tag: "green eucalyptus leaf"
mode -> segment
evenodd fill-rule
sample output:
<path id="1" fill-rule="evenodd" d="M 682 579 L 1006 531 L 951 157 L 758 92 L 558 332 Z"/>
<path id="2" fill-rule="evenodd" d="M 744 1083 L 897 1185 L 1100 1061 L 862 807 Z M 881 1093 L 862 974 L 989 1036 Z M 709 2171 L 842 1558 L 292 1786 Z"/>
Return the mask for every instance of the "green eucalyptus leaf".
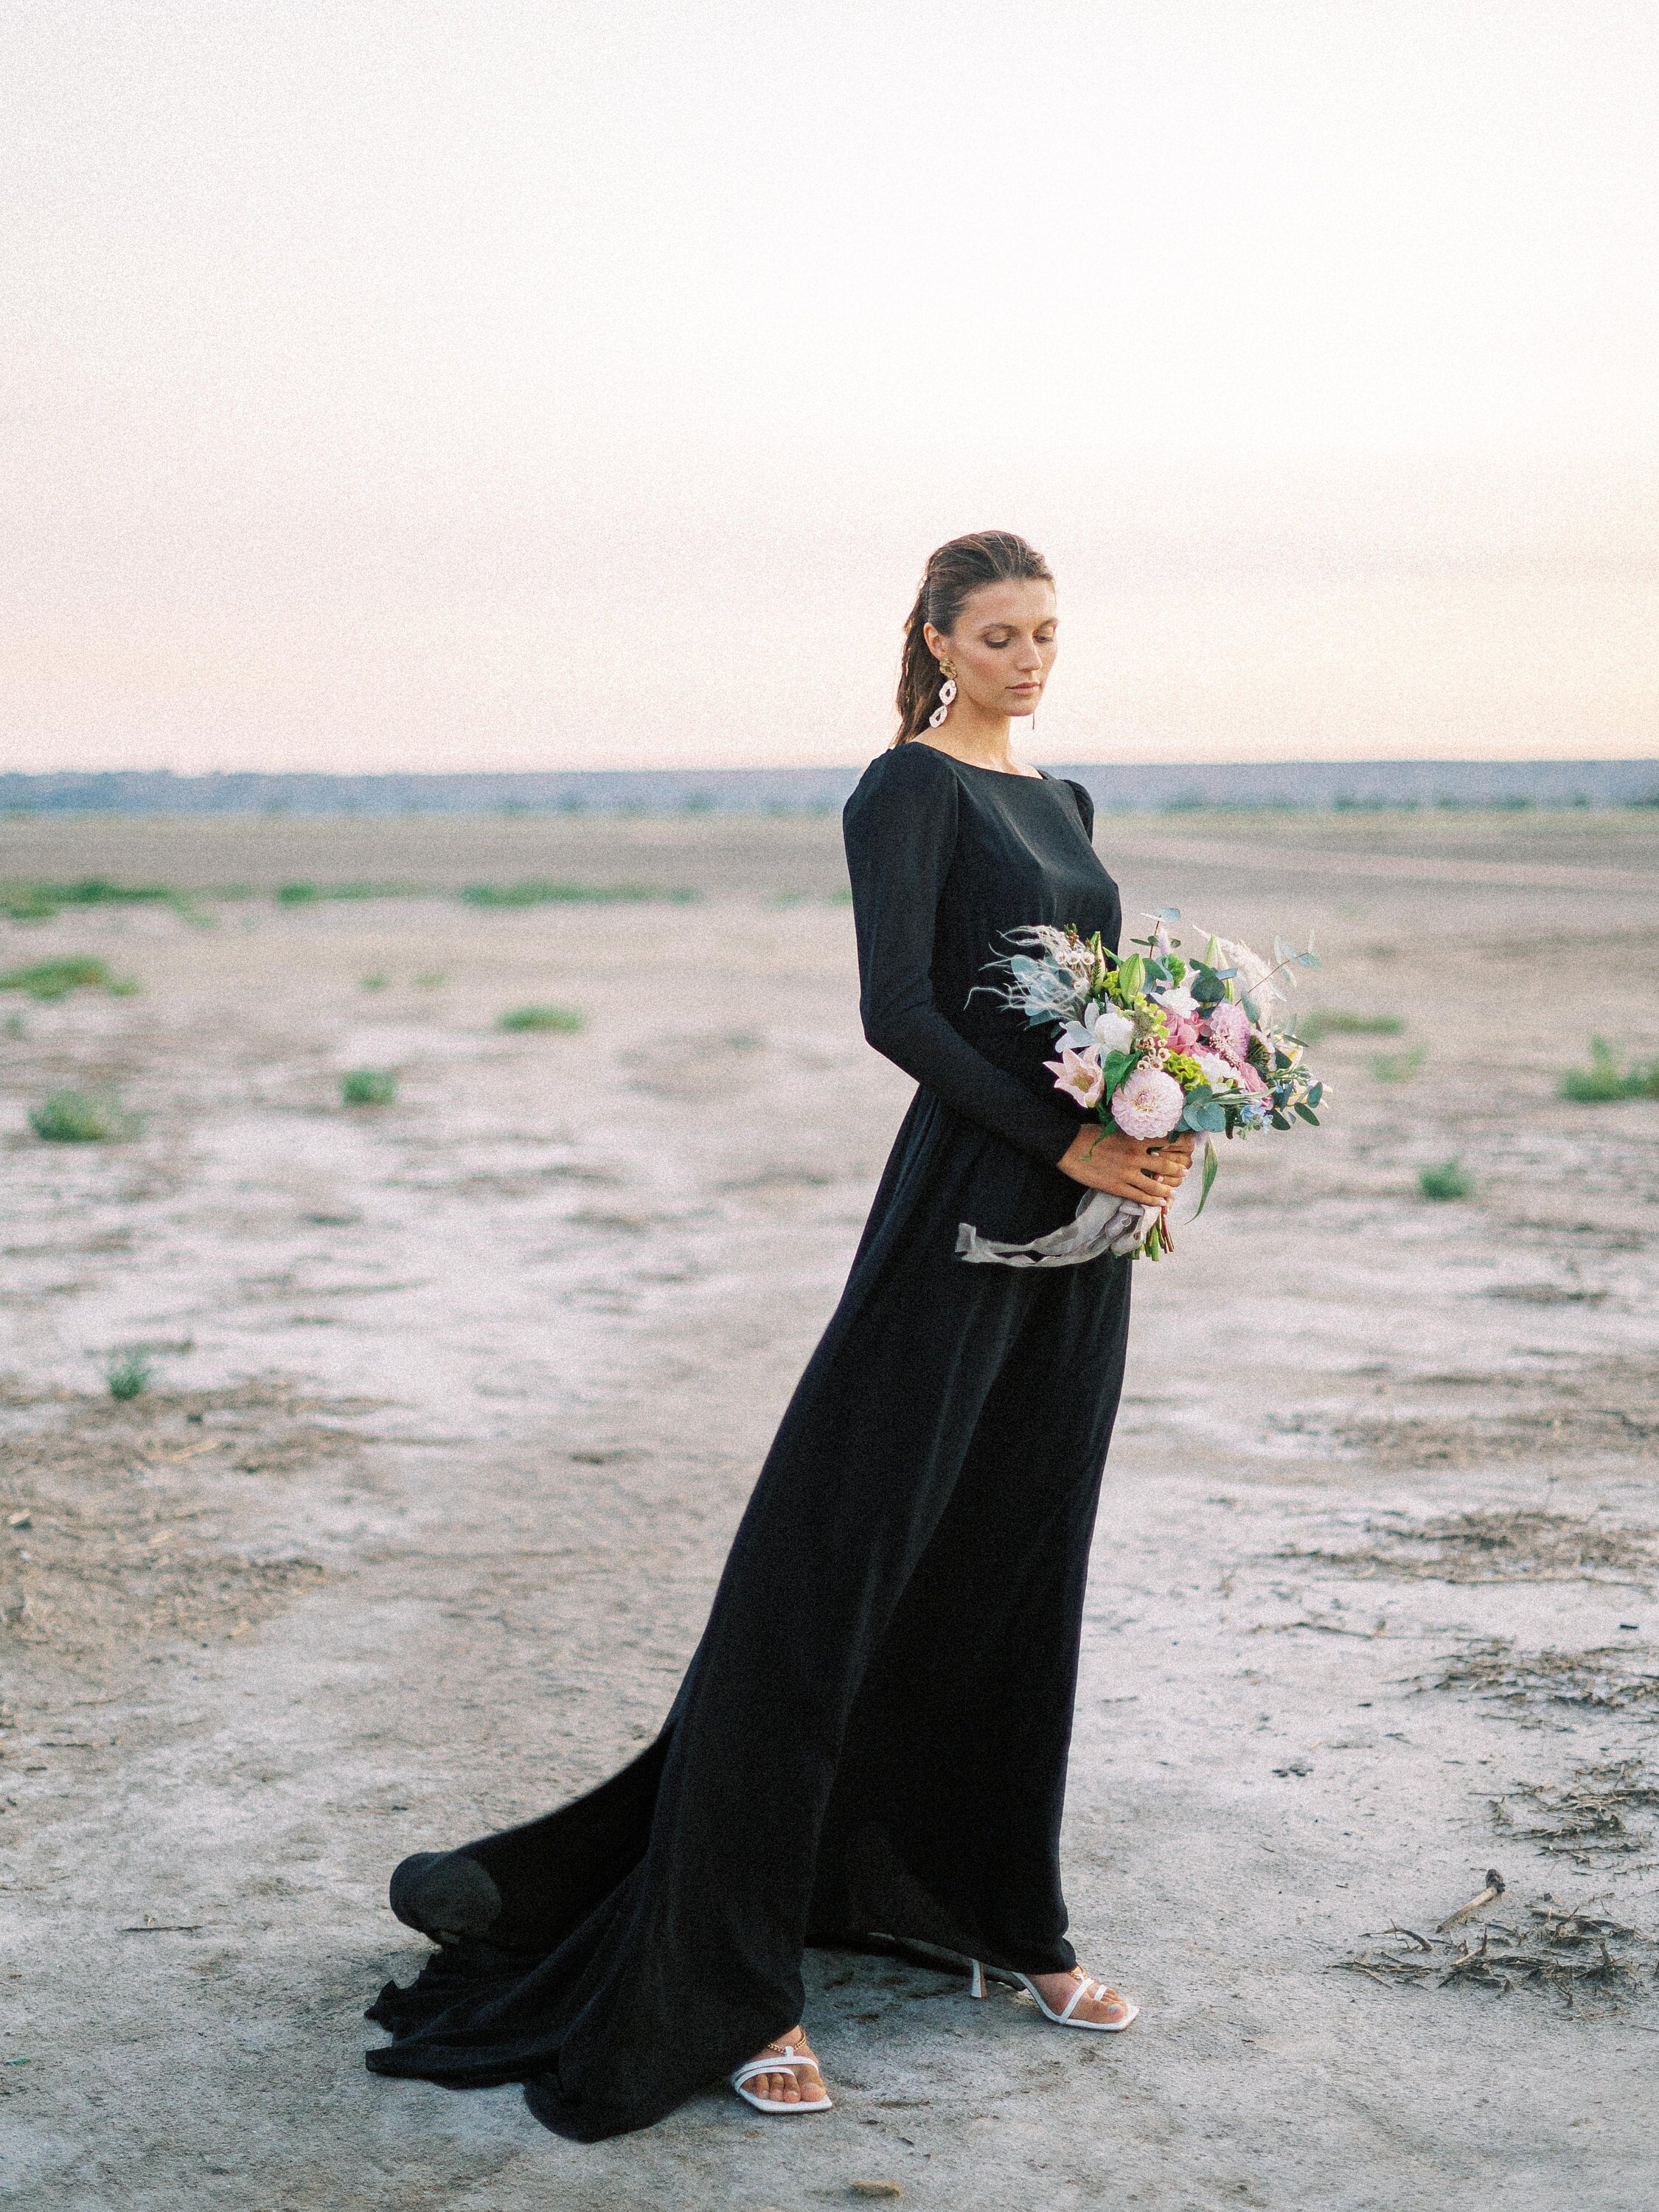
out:
<path id="1" fill-rule="evenodd" d="M 1198 1205 L 1192 1218 L 1195 1219 L 1201 1214 L 1217 1176 L 1219 1163 L 1217 1149 L 1212 1139 L 1206 1136 L 1202 1150 L 1202 1162 L 1200 1170 L 1200 1193 Z"/>

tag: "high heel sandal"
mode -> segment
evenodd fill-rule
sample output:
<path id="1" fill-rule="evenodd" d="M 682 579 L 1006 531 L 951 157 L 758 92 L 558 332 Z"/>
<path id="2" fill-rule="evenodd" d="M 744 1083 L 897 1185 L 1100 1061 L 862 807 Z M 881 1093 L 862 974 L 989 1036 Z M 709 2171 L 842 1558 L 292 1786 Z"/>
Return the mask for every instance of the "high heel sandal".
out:
<path id="1" fill-rule="evenodd" d="M 744 2085 L 759 2075 L 790 2072 L 799 2081 L 801 2069 L 818 2072 L 817 2062 L 809 2050 L 798 2052 L 793 2043 L 781 2041 L 763 2054 L 738 2068 L 729 2078 L 732 2087 L 750 2106 L 767 2116 L 785 2117 L 820 2112 L 833 2108 L 833 2101 L 826 2094 L 812 2102 L 804 2100 L 793 2104 L 760 2098 Z"/>
<path id="2" fill-rule="evenodd" d="M 1139 2009 L 1105 1984 L 1091 1981 L 1085 1974 L 1065 2007 L 1058 2013 L 1050 2007 L 1030 1977 L 1013 1970 L 995 1970 L 1000 1978 L 1015 1982 L 1030 1994 L 1048 2021 L 1059 2027 L 1103 2033 L 1121 2033 L 1138 2017 Z M 1103 2021 L 1074 2018 L 1076 2006 L 1085 2001 L 1103 2002 L 1113 1997 L 1126 2006 L 1126 2014 L 1121 2021 Z M 978 1960 L 969 1960 L 969 1997 L 982 2000 L 986 1996 L 984 1969 Z"/>

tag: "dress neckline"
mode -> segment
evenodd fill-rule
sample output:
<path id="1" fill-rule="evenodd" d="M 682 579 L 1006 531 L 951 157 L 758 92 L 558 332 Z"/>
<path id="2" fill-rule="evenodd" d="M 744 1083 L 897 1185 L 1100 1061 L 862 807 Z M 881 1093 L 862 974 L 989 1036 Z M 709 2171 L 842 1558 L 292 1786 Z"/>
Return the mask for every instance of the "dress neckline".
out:
<path id="1" fill-rule="evenodd" d="M 1054 781 L 1038 767 L 1030 776 L 1012 770 L 1006 771 L 986 768 L 974 763 L 964 761 L 921 738 L 912 738 L 909 743 L 921 745 L 943 757 L 950 759 L 958 767 L 973 769 L 976 773 L 996 777 L 1001 780 L 1023 781 Z"/>

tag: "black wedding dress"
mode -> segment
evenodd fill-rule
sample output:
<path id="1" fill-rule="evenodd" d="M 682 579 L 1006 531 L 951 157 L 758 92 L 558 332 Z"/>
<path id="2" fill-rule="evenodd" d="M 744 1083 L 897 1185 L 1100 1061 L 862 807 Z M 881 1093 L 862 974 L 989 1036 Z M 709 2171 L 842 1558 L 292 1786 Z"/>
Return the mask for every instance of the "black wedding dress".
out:
<path id="1" fill-rule="evenodd" d="M 1079 785 L 981 770 L 915 742 L 872 763 L 844 811 L 867 1038 L 921 1083 L 888 1161 L 842 1298 L 792 1399 L 736 1535 L 703 1635 L 659 1739 L 611 1781 L 543 1819 L 398 1869 L 393 1909 L 443 1942 L 410 1990 L 389 1984 L 370 2013 L 395 2039 L 367 2054 L 372 2069 L 465 2087 L 521 2081 L 534 2115 L 561 2135 L 587 2142 L 648 2125 L 800 2021 L 803 1946 L 907 1938 L 1030 1973 L 1071 1968 L 1057 1851 L 1090 1539 L 1125 1358 L 1131 1262 L 1111 1256 L 1057 1269 L 963 1264 L 953 1255 L 960 1222 L 1007 1240 L 1039 1237 L 1072 1218 L 1081 1193 L 1055 1166 L 1080 1123 L 1042 1067 L 1047 1037 L 974 989 L 1011 928 L 1042 921 L 1119 939 L 1119 896 L 1091 848 L 1091 801 Z"/>

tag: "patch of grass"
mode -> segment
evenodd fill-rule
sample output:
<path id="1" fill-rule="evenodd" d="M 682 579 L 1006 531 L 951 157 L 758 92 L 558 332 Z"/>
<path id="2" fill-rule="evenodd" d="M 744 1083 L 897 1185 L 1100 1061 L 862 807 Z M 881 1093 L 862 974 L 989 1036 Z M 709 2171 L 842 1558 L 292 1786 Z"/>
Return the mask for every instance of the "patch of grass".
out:
<path id="1" fill-rule="evenodd" d="M 3 1024 L 3 1034 L 9 1040 L 20 1041 L 26 1039 L 29 1033 L 27 1022 L 21 1015 L 14 1013 L 6 1017 Z"/>
<path id="2" fill-rule="evenodd" d="M 0 889 L 0 914 L 15 921 L 22 922 L 49 920 L 59 911 L 58 906 L 48 897 L 41 888 L 29 885 L 9 885 Z"/>
<path id="3" fill-rule="evenodd" d="M 1649 1848 L 1653 1839 L 1639 1823 L 1633 1830 L 1627 1816 L 1659 1809 L 1659 1784 L 1638 1758 L 1628 1758 L 1605 1764 L 1577 1765 L 1570 1780 L 1559 1784 L 1530 1782 L 1518 1784 L 1492 1807 L 1495 1825 L 1547 1850 L 1588 1863 L 1592 1854 L 1623 1854 Z M 1523 1801 L 1531 1822 L 1525 1826 L 1510 1808 L 1510 1800 Z"/>
<path id="4" fill-rule="evenodd" d="M 280 885 L 275 895 L 276 902 L 282 907 L 302 907 L 325 901 L 356 901 L 433 895 L 428 887 L 410 881 L 346 881 L 329 884 L 301 881 Z"/>
<path id="5" fill-rule="evenodd" d="M 391 978 L 383 973 L 377 972 L 361 978 L 361 988 L 365 991 L 378 992 L 389 987 Z"/>
<path id="6" fill-rule="evenodd" d="M 1612 2002 L 1635 1998 L 1650 1987 L 1659 1960 L 1659 1943 L 1642 1931 L 1583 1909 L 1565 1908 L 1547 1894 L 1522 1912 L 1506 1907 L 1503 1921 L 1492 1917 L 1499 1899 L 1481 1914 L 1479 1928 L 1455 1926 L 1458 1914 L 1428 1934 L 1398 1926 L 1387 1929 L 1381 1942 L 1333 1964 L 1387 1986 L 1480 1989 L 1503 1995 L 1522 1987 L 1554 1993 L 1571 2008 L 1581 1992 Z"/>
<path id="7" fill-rule="evenodd" d="M 573 1034 L 580 1031 L 585 1027 L 585 1017 L 575 1010 L 553 1006 L 532 1005 L 505 1012 L 497 1017 L 495 1025 L 498 1030 L 507 1033 L 546 1032 Z"/>
<path id="8" fill-rule="evenodd" d="M 112 1092 L 63 1090 L 51 1093 L 40 1105 L 30 1110 L 27 1120 L 35 1134 L 44 1141 L 70 1143 L 115 1142 L 130 1140 L 142 1132 L 143 1116 L 124 1113 Z"/>
<path id="9" fill-rule="evenodd" d="M 1575 1580 L 1626 1582 L 1640 1578 L 1659 1563 L 1653 1529 L 1631 1528 L 1535 1509 L 1479 1509 L 1445 1515 L 1402 1527 L 1368 1522 L 1367 1533 L 1375 1541 L 1351 1553 L 1289 1549 L 1279 1557 L 1313 1563 L 1363 1579 L 1437 1580 L 1458 1584 Z"/>
<path id="10" fill-rule="evenodd" d="M 434 970 L 417 975 L 413 978 L 415 988 L 424 990 L 434 989 L 443 987 L 447 981 L 446 972 Z"/>
<path id="11" fill-rule="evenodd" d="M 1419 1170 L 1418 1182 L 1420 1193 L 1426 1200 L 1442 1202 L 1466 1200 L 1473 1194 L 1474 1185 L 1473 1179 L 1455 1158 L 1441 1164 L 1426 1166 Z"/>
<path id="12" fill-rule="evenodd" d="M 384 1106 L 395 1103 L 398 1088 L 395 1075 L 386 1070 L 357 1069 L 346 1073 L 342 1078 L 340 1091 L 342 1103 L 347 1107 Z"/>
<path id="13" fill-rule="evenodd" d="M 1373 1078 L 1380 1083 L 1396 1084 L 1409 1081 L 1419 1072 L 1426 1059 L 1426 1048 L 1418 1047 L 1408 1052 L 1396 1054 L 1375 1054 L 1371 1056 L 1370 1068 Z"/>
<path id="14" fill-rule="evenodd" d="M 1659 1062 L 1636 1063 L 1621 1069 L 1607 1040 L 1597 1036 L 1590 1041 L 1590 1066 L 1566 1071 L 1558 1081 L 1558 1095 L 1565 1100 L 1581 1103 L 1610 1103 L 1639 1097 L 1659 1097 Z"/>
<path id="15" fill-rule="evenodd" d="M 88 878 L 71 883 L 57 883 L 14 878 L 0 884 L 0 912 L 16 921 L 49 920 L 64 908 L 140 903 L 168 905 L 183 914 L 191 909 L 191 894 L 168 885 L 122 885 L 101 878 Z"/>
<path id="16" fill-rule="evenodd" d="M 0 972 L 0 991 L 21 991 L 38 1001 L 48 1003 L 61 1000 L 77 988 L 115 989 L 118 979 L 112 977 L 106 963 L 100 959 L 65 957 L 38 963 Z"/>
<path id="17" fill-rule="evenodd" d="M 1401 1036 L 1407 1025 L 1402 1017 L 1387 1014 L 1369 1015 L 1340 1009 L 1312 1010 L 1295 1024 L 1297 1035 L 1309 1044 L 1316 1043 L 1331 1036 L 1361 1035 Z"/>
<path id="18" fill-rule="evenodd" d="M 1550 1648 L 1530 1653 L 1517 1651 L 1510 1638 L 1474 1640 L 1460 1655 L 1443 1662 L 1443 1670 L 1431 1686 L 1437 1689 L 1467 1690 L 1522 1713 L 1551 1704 L 1598 1711 L 1629 1712 L 1641 1718 L 1659 1718 L 1659 1672 L 1645 1671 L 1638 1662 L 1651 1655 L 1635 1648 L 1601 1646 L 1574 1653 Z"/>
<path id="19" fill-rule="evenodd" d="M 118 1401 L 127 1401 L 143 1395 L 150 1387 L 154 1372 L 150 1361 L 142 1351 L 133 1350 L 113 1355 L 106 1365 L 105 1373 L 111 1395 Z"/>
<path id="20" fill-rule="evenodd" d="M 459 894 L 463 902 L 481 908 L 526 908 L 546 904 L 667 902 L 679 904 L 695 902 L 701 894 L 691 889 L 623 884 L 578 884 L 535 878 L 504 885 L 477 884 L 466 887 Z"/>

